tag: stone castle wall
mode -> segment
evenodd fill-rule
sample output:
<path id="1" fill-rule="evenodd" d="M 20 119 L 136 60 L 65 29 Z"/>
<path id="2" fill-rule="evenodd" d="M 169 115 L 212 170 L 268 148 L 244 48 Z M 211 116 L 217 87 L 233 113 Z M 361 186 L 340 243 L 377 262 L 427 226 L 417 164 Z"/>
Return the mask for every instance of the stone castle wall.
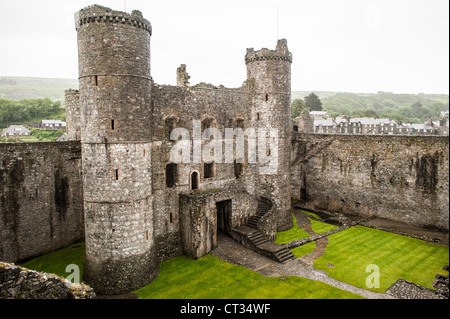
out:
<path id="1" fill-rule="evenodd" d="M 74 284 L 68 280 L 52 274 L 42 273 L 9 263 L 0 262 L 0 299 L 94 299 L 96 296 L 94 291 L 90 287 L 83 284 Z"/>
<path id="2" fill-rule="evenodd" d="M 10 143 L 0 144 L 0 238 L 0 260 L 10 262 L 17 262 L 34 256 L 41 255 L 83 240 L 84 236 L 84 223 L 82 197 L 83 191 L 81 180 L 81 147 L 78 141 L 66 142 Z"/>
<path id="3" fill-rule="evenodd" d="M 372 136 L 338 135 L 295 134 L 293 142 L 294 151 L 292 158 L 293 163 L 291 188 L 293 197 L 302 200 L 302 204 L 305 208 L 320 211 L 340 212 L 364 216 L 375 216 L 420 226 L 449 230 L 449 137 Z"/>
<path id="4" fill-rule="evenodd" d="M 81 140 L 81 133 L 80 100 L 79 91 L 77 90 L 69 89 L 65 91 L 66 120 L 67 124 L 66 132 L 67 134 L 67 140 Z"/>

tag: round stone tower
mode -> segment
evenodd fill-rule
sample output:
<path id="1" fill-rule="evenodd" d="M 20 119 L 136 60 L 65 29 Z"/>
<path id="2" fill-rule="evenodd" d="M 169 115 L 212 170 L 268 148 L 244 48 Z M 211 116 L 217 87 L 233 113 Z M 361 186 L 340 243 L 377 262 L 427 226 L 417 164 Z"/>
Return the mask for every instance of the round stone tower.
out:
<path id="1" fill-rule="evenodd" d="M 287 47 L 287 40 L 278 40 L 276 50 L 263 49 L 256 51 L 248 48 L 245 60 L 247 67 L 247 82 L 249 86 L 251 99 L 251 124 L 258 134 L 258 144 L 257 163 L 253 167 L 254 180 L 252 181 L 255 195 L 268 197 L 275 203 L 277 212 L 277 230 L 282 231 L 292 227 L 292 218 L 290 212 L 290 177 L 291 123 L 291 70 L 292 56 Z M 266 130 L 266 143 L 264 143 L 264 137 L 260 134 Z M 269 129 L 273 131 L 271 135 Z"/>
<path id="2" fill-rule="evenodd" d="M 134 290 L 151 282 L 159 273 L 153 234 L 151 155 L 151 94 L 152 80 L 150 74 L 150 48 L 151 26 L 138 10 L 130 14 L 95 5 L 81 10 L 74 15 L 78 37 L 80 109 L 82 154 L 82 164 L 85 222 L 85 232 L 86 254 L 83 280 L 92 286 L 100 294 L 118 294 Z"/>

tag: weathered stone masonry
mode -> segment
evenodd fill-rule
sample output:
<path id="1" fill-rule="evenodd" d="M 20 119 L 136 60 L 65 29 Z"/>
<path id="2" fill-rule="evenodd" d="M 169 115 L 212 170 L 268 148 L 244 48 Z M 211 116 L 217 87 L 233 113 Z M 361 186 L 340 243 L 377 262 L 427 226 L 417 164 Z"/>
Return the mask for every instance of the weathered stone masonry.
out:
<path id="1" fill-rule="evenodd" d="M 297 134 L 293 137 L 292 197 L 302 200 L 303 206 L 312 210 L 338 212 L 367 216 L 376 216 L 419 226 L 449 231 L 449 137 L 391 136 L 359 136 L 339 135 Z"/>
<path id="2" fill-rule="evenodd" d="M 259 51 L 249 49 L 245 58 L 248 76 L 241 88 L 232 89 L 205 84 L 189 86 L 189 77 L 183 64 L 178 71 L 178 86 L 160 86 L 153 83 L 150 70 L 150 39 L 153 28 L 138 10 L 130 14 L 95 5 L 81 10 L 74 16 L 78 38 L 79 68 L 79 103 L 74 98 L 77 92 L 68 91 L 68 116 L 80 114 L 80 120 L 70 119 L 68 123 L 80 122 L 84 195 L 86 251 L 85 280 L 101 293 L 120 293 L 141 287 L 155 278 L 159 272 L 158 261 L 183 253 L 199 258 L 215 247 L 216 230 L 212 227 L 194 229 L 189 206 L 182 205 L 181 194 L 192 197 L 189 201 L 198 201 L 197 193 L 214 191 L 218 195 L 210 198 L 227 197 L 231 204 L 233 215 L 227 221 L 227 228 L 236 226 L 232 222 L 243 208 L 238 205 L 253 207 L 253 211 L 246 210 L 244 220 L 255 214 L 257 197 L 263 196 L 272 200 L 278 208 L 265 222 L 275 226 L 278 231 L 291 227 L 289 186 L 290 118 L 290 69 L 292 58 L 285 40 L 279 40 L 275 50 L 263 49 Z M 170 140 L 170 133 L 176 126 L 188 130 L 193 139 L 203 138 L 193 136 L 193 120 L 201 121 L 201 132 L 208 128 L 217 128 L 223 133 L 225 128 L 274 128 L 279 134 L 278 155 L 277 169 L 271 174 L 262 173 L 258 164 L 244 162 L 237 165 L 237 157 L 230 163 L 209 162 L 171 163 L 169 153 L 175 142 Z M 205 249 L 198 250 L 196 245 L 186 244 L 188 238 L 207 238 Z M 217 225 L 217 213 L 212 202 L 208 202 L 211 207 L 207 225 Z M 78 128 L 70 128 L 69 139 L 76 138 Z M 231 194 L 225 193 L 231 189 L 236 190 Z M 242 194 L 248 194 L 244 202 Z M 265 227 L 273 233 L 273 227 Z"/>
<path id="3" fill-rule="evenodd" d="M 78 12 L 75 17 L 78 40 L 80 103 L 81 123 L 81 139 L 83 158 L 82 168 L 83 173 L 86 251 L 84 274 L 84 280 L 92 285 L 98 292 L 108 294 L 126 292 L 144 286 L 157 276 L 159 271 L 153 233 L 151 157 L 152 139 L 151 95 L 152 81 L 150 74 L 150 47 L 151 25 L 137 10 L 130 14 L 111 10 L 100 6 L 91 6 Z"/>
<path id="4" fill-rule="evenodd" d="M 83 279 L 100 294 L 115 294 L 134 290 L 152 281 L 159 274 L 159 262 L 183 254 L 195 258 L 205 255 L 216 246 L 218 230 L 236 235 L 236 229 L 248 227 L 252 218 L 258 231 L 268 239 L 274 240 L 276 232 L 291 228 L 290 198 L 300 199 L 305 208 L 387 218 L 412 224 L 448 230 L 448 138 L 385 136 L 360 136 L 318 135 L 293 132 L 290 116 L 291 68 L 292 56 L 284 39 L 278 41 L 276 49 L 247 50 L 244 61 L 247 68 L 247 78 L 240 88 L 227 88 L 204 83 L 191 86 L 185 64 L 177 70 L 177 86 L 154 84 L 150 70 L 150 39 L 153 28 L 138 10 L 130 14 L 95 5 L 83 9 L 75 15 L 79 54 L 79 90 L 66 90 L 68 142 L 8 144 L 0 144 L 1 219 L 0 224 L 0 260 L 17 261 L 54 250 L 85 239 L 86 257 Z M 278 160 L 276 170 L 270 174 L 263 173 L 272 164 L 248 162 L 248 149 L 241 164 L 235 150 L 233 161 L 223 163 L 207 162 L 172 163 L 169 153 L 176 142 L 169 138 L 173 128 L 184 128 L 195 142 L 203 137 L 194 136 L 194 120 L 200 122 L 201 129 L 216 128 L 223 134 L 225 129 L 272 128 L 278 132 L 278 147 L 273 149 L 266 135 L 267 153 L 277 152 Z M 263 216 L 256 216 L 261 201 L 271 208 Z"/>
<path id="5" fill-rule="evenodd" d="M 1 214 L 0 223 L 0 260 L 10 262 L 17 262 L 35 256 L 41 255 L 83 240 L 84 236 L 84 220 L 82 202 L 83 190 L 81 180 L 81 150 L 80 143 L 76 141 L 70 142 L 40 142 L 34 143 L 0 144 L 0 210 Z"/>

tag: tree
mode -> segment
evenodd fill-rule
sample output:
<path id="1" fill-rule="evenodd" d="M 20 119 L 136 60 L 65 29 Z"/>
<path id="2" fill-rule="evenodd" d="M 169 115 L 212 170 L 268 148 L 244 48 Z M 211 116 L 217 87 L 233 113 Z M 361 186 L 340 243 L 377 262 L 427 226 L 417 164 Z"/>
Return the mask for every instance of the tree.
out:
<path id="1" fill-rule="evenodd" d="M 311 94 L 305 97 L 305 106 L 307 109 L 308 107 L 310 111 L 321 111 L 322 109 L 322 103 L 318 96 L 313 93 L 311 93 Z"/>
<path id="2" fill-rule="evenodd" d="M 416 117 L 420 117 L 422 109 L 422 103 L 418 102 L 416 102 L 411 105 L 411 106 L 413 110 L 415 118 Z"/>
<path id="3" fill-rule="evenodd" d="M 291 117 L 294 118 L 298 117 L 303 109 L 304 109 L 305 105 L 304 101 L 301 99 L 296 99 L 292 102 L 291 111 Z"/>

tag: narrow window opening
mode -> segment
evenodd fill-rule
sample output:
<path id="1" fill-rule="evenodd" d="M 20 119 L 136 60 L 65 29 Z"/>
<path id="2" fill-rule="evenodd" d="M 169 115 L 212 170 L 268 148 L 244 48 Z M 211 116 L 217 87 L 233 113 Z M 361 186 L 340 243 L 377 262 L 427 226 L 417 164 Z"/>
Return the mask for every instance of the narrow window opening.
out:
<path id="1" fill-rule="evenodd" d="M 244 120 L 240 119 L 239 118 L 236 122 L 236 128 L 239 128 L 244 129 Z"/>
<path id="2" fill-rule="evenodd" d="M 143 152 L 143 156 L 144 158 L 146 154 L 146 150 L 144 148 Z"/>
<path id="3" fill-rule="evenodd" d="M 260 118 L 260 114 L 259 111 L 256 115 L 256 118 L 259 122 Z"/>
<path id="4" fill-rule="evenodd" d="M 113 119 L 111 119 L 111 130 L 115 130 L 115 120 Z"/>
<path id="5" fill-rule="evenodd" d="M 145 240 L 148 241 L 149 239 L 149 232 L 147 229 L 145 232 Z"/>
<path id="6" fill-rule="evenodd" d="M 166 186 L 169 188 L 174 187 L 178 180 L 177 171 L 177 164 L 172 163 L 166 165 Z"/>
<path id="7" fill-rule="evenodd" d="M 174 118 L 167 118 L 165 121 L 165 136 L 166 140 L 170 140 L 170 136 L 172 131 L 176 128 L 176 119 Z"/>
<path id="8" fill-rule="evenodd" d="M 197 172 L 193 172 L 191 175 L 191 189 L 194 190 L 198 189 L 198 174 Z"/>
<path id="9" fill-rule="evenodd" d="M 118 180 L 119 178 L 119 171 L 117 168 L 115 171 L 115 179 Z"/>
<path id="10" fill-rule="evenodd" d="M 98 77 L 99 76 L 95 75 L 93 77 L 93 82 L 94 86 L 98 86 Z"/>
<path id="11" fill-rule="evenodd" d="M 171 212 L 169 215 L 169 221 L 171 225 L 173 222 L 173 215 Z"/>
<path id="12" fill-rule="evenodd" d="M 204 178 L 212 178 L 214 175 L 214 162 L 206 163 L 205 161 L 204 166 Z"/>
<path id="13" fill-rule="evenodd" d="M 266 94 L 265 97 L 265 101 L 267 102 L 269 98 L 268 94 Z"/>
<path id="14" fill-rule="evenodd" d="M 235 178 L 238 179 L 242 176 L 244 169 L 244 164 L 242 160 L 243 159 L 236 159 L 238 160 L 234 160 L 234 170 Z"/>

